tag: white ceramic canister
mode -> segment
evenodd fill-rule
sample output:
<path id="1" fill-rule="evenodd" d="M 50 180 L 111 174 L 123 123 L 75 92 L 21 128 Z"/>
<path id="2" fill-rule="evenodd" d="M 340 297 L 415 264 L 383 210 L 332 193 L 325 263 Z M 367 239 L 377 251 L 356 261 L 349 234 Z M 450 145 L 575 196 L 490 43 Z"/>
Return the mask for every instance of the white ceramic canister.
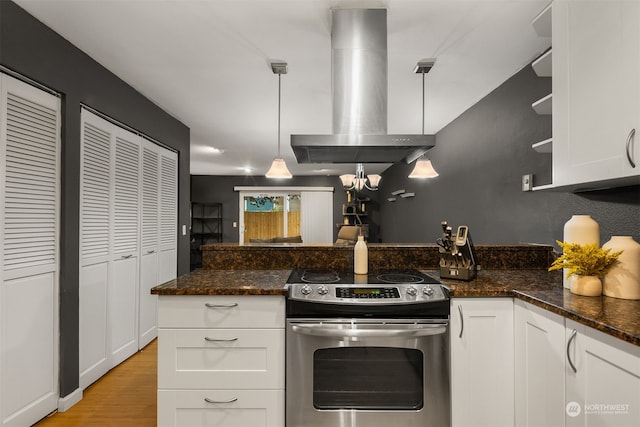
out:
<path id="1" fill-rule="evenodd" d="M 573 215 L 570 220 L 565 223 L 563 233 L 563 241 L 568 243 L 581 244 L 594 244 L 599 245 L 600 241 L 600 235 L 599 224 L 588 215 Z M 563 268 L 563 284 L 564 288 L 570 288 L 570 282 L 573 277 L 567 278 L 568 270 Z"/>
<path id="2" fill-rule="evenodd" d="M 365 241 L 364 240 L 364 236 L 358 235 L 358 240 L 354 246 L 354 274 L 368 274 L 368 249 Z"/>
<path id="3" fill-rule="evenodd" d="M 610 240 L 603 245 L 603 249 L 611 249 L 611 252 L 623 250 L 618 259 L 618 263 L 604 276 L 603 283 L 603 293 L 605 295 L 617 298 L 638 300 L 640 297 L 640 244 L 633 240 L 632 236 L 612 236 Z"/>

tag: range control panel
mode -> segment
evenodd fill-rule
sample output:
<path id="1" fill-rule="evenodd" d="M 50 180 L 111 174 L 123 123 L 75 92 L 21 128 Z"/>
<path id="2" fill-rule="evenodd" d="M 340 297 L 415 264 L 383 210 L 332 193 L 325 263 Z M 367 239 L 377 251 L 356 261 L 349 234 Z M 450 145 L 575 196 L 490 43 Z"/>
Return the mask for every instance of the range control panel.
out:
<path id="1" fill-rule="evenodd" d="M 368 285 L 364 286 L 360 285 L 294 283 L 289 285 L 289 299 L 313 302 L 319 302 L 339 304 L 392 304 L 425 303 L 446 300 L 447 296 L 442 286 L 438 284 L 398 284 L 383 286 Z"/>

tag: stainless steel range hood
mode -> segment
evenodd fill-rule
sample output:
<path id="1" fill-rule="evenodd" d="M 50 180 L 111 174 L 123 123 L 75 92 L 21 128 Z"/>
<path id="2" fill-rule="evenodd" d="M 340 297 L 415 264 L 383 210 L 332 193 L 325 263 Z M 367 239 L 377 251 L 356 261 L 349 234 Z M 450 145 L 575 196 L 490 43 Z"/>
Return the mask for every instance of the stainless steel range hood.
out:
<path id="1" fill-rule="evenodd" d="M 435 145 L 435 136 L 418 134 L 404 135 L 387 135 L 387 32 L 386 9 L 332 9 L 332 81 L 333 103 L 333 135 L 291 135 L 291 145 L 299 163 L 394 163 L 404 160 L 413 161 Z"/>

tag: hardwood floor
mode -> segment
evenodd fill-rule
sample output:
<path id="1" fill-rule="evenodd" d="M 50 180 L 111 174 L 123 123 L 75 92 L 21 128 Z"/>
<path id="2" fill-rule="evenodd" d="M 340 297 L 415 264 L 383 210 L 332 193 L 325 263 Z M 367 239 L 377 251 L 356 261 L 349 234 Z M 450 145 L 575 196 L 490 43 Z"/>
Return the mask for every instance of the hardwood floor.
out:
<path id="1" fill-rule="evenodd" d="M 157 339 L 127 360 L 113 369 L 83 392 L 83 399 L 67 411 L 63 413 L 55 413 L 37 423 L 34 427 L 106 427 L 110 426 L 125 427 L 155 427 L 157 412 Z"/>

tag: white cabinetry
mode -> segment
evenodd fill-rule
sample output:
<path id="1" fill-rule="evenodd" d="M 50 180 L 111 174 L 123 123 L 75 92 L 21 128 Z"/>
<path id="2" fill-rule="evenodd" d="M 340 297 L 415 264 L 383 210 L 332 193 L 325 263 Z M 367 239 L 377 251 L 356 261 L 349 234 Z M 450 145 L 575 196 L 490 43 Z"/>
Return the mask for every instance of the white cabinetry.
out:
<path id="1" fill-rule="evenodd" d="M 279 296 L 159 296 L 158 305 L 158 426 L 225 426 L 284 427 L 285 299 Z"/>
<path id="2" fill-rule="evenodd" d="M 565 415 L 564 381 L 565 367 L 565 333 L 564 318 L 558 315 L 515 299 L 515 326 L 515 425 L 531 427 L 544 426 L 563 427 Z"/>
<path id="3" fill-rule="evenodd" d="M 80 206 L 79 361 L 81 389 L 85 388 L 145 345 L 156 336 L 156 297 L 150 294 L 150 288 L 176 276 L 177 251 L 177 155 L 84 109 L 82 110 Z M 155 163 L 148 160 L 149 151 L 155 156 Z"/>
<path id="4" fill-rule="evenodd" d="M 516 301 L 515 313 L 516 375 L 516 426 L 603 426 L 622 427 L 638 425 L 640 418 L 640 348 L 606 334 L 522 301 Z"/>
<path id="5" fill-rule="evenodd" d="M 566 405 L 572 405 L 573 410 L 567 409 L 566 427 L 580 426 L 585 427 L 608 426 L 637 426 L 640 420 L 640 348 L 566 318 L 566 337 L 568 348 L 567 370 L 566 379 Z"/>
<path id="6" fill-rule="evenodd" d="M 606 0 L 588 1 L 565 0 L 554 2 L 552 18 L 553 34 L 553 185 L 582 189 L 634 184 L 640 181 L 640 77 L 640 2 L 624 0 Z"/>
<path id="7" fill-rule="evenodd" d="M 0 426 L 30 426 L 58 407 L 59 311 L 58 306 L 59 284 L 59 196 L 60 98 L 0 73 L 0 353 Z"/>
<path id="8" fill-rule="evenodd" d="M 513 298 L 453 298 L 451 302 L 451 365 L 452 423 L 453 427 L 514 426 L 514 353 L 513 330 Z"/>

